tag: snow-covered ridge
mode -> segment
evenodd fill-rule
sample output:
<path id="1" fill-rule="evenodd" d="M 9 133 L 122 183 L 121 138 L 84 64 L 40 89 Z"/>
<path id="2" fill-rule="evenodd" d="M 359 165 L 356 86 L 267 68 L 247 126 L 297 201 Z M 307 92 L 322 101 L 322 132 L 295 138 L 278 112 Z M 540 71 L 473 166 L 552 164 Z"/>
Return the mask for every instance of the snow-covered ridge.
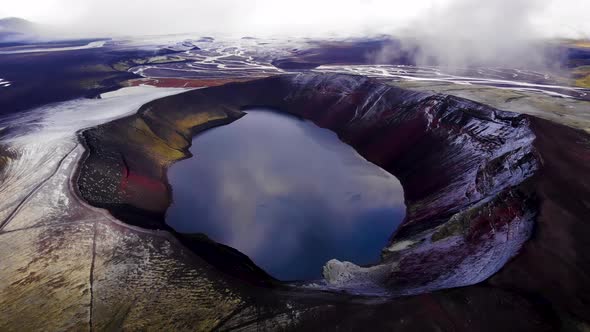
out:
<path id="1" fill-rule="evenodd" d="M 61 47 L 53 48 L 39 48 L 19 49 L 4 51 L 0 51 L 0 55 L 5 54 L 20 54 L 29 53 L 50 52 L 71 51 L 75 50 L 79 50 L 99 48 L 103 47 L 106 43 L 106 41 L 94 41 L 82 46 Z"/>

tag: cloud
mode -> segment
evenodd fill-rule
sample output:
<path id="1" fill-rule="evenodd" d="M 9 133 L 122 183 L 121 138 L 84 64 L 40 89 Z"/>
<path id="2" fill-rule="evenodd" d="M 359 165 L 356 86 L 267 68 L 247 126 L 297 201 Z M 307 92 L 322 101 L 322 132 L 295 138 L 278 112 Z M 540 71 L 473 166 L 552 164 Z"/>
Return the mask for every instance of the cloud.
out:
<path id="1" fill-rule="evenodd" d="M 457 0 L 434 7 L 407 25 L 405 31 L 395 34 L 403 39 L 403 48 L 410 50 L 416 54 L 415 59 L 419 65 L 440 65 L 460 68 L 473 65 L 523 67 L 546 67 L 554 58 L 555 54 L 550 54 L 543 39 L 560 35 L 557 30 L 548 30 L 539 25 L 540 19 L 552 8 L 553 0 L 500 0 L 488 1 Z M 398 48 L 385 47 L 373 57 L 374 62 L 382 62 L 395 57 L 399 52 Z M 567 0 L 562 3 L 567 6 Z"/>
<path id="2" fill-rule="evenodd" d="M 258 0 L 249 1 L 231 0 L 202 1 L 186 0 L 177 0 L 165 2 L 154 0 L 20 0 L 8 2 L 0 7 L 0 16 L 17 16 L 45 23 L 60 25 L 73 33 L 88 35 L 123 35 L 164 34 L 190 32 L 218 35 L 222 34 L 238 36 L 249 35 L 327 36 L 333 34 L 347 36 L 365 36 L 371 34 L 396 34 L 403 29 L 409 30 L 418 29 L 433 33 L 442 28 L 444 32 L 461 34 L 467 31 L 495 24 L 498 34 L 515 33 L 505 23 L 512 24 L 520 19 L 524 12 L 532 23 L 529 27 L 537 34 L 548 35 L 571 35 L 590 34 L 590 26 L 584 14 L 590 10 L 590 1 L 576 0 L 518 0 L 514 1 L 502 0 L 487 1 L 471 0 L 321 0 L 304 0 L 292 1 Z M 482 39 L 488 38 L 491 34 L 483 34 Z"/>

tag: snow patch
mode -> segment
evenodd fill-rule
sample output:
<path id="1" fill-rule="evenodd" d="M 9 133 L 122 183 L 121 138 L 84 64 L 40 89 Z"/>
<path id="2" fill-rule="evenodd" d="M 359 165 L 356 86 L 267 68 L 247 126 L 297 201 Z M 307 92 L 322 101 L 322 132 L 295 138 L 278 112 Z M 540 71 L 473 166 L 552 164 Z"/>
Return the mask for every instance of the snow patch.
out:
<path id="1" fill-rule="evenodd" d="M 336 259 L 332 259 L 326 263 L 323 269 L 324 282 L 306 285 L 305 287 L 334 291 L 344 291 L 352 294 L 373 295 L 383 296 L 388 294 L 388 290 L 381 285 L 392 271 L 398 265 L 379 265 L 371 267 L 361 267 L 353 263 L 346 261 L 340 261 Z"/>
<path id="2" fill-rule="evenodd" d="M 5 217 L 11 213 L 21 200 L 42 181 L 51 175 L 60 163 L 77 144 L 77 131 L 113 120 L 135 112 L 144 104 L 152 100 L 185 91 L 184 89 L 166 89 L 158 88 L 147 92 L 125 95 L 103 99 L 79 99 L 47 105 L 30 111 L 6 116 L 0 119 L 0 127 L 9 128 L 4 135 L 2 144 L 4 148 L 19 157 L 9 157 L 4 159 L 4 166 L 1 171 L 0 193 L 3 198 L 0 202 L 0 215 Z M 50 195 L 54 201 L 62 196 L 55 192 Z M 42 211 L 41 214 L 49 214 L 49 211 Z M 65 190 L 65 188 L 56 188 L 56 190 Z M 60 213 L 53 211 L 56 215 Z M 68 160 L 63 163 L 67 164 Z"/>
<path id="3" fill-rule="evenodd" d="M 386 249 L 390 252 L 402 251 L 408 248 L 415 243 L 417 243 L 415 241 L 403 240 L 399 242 L 396 242 L 391 246 Z"/>
<path id="4" fill-rule="evenodd" d="M 94 41 L 82 46 L 61 47 L 57 48 L 44 48 L 28 49 L 24 49 L 4 51 L 0 51 L 0 54 L 18 54 L 31 53 L 50 52 L 67 51 L 78 50 L 91 49 L 103 47 L 106 43 L 106 41 Z"/>

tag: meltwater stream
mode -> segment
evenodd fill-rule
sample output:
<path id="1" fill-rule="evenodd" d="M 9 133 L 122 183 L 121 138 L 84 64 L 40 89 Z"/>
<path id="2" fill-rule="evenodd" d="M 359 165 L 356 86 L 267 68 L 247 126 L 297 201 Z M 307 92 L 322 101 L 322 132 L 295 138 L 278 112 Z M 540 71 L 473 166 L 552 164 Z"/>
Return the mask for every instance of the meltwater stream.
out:
<path id="1" fill-rule="evenodd" d="M 190 150 L 194 156 L 173 165 L 168 173 L 174 201 L 167 214 L 167 223 L 178 231 L 184 233 L 204 233 L 214 240 L 237 249 L 248 256 L 259 266 L 275 277 L 284 280 L 306 280 L 320 278 L 323 264 L 332 258 L 362 264 L 377 263 L 381 249 L 404 216 L 403 192 L 400 184 L 396 178 L 363 158 L 331 132 L 310 122 L 269 110 L 248 110 L 247 115 L 231 124 L 209 130 L 195 137 Z"/>

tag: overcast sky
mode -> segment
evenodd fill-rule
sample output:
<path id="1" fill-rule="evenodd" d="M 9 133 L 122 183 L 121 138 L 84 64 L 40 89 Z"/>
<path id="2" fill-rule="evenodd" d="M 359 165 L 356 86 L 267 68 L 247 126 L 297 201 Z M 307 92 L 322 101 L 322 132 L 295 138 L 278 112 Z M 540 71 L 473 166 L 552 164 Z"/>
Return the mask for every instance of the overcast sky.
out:
<path id="1" fill-rule="evenodd" d="M 491 27 L 505 25 L 504 17 L 513 21 L 507 22 L 514 27 L 517 20 L 520 27 L 525 25 L 527 33 L 545 37 L 590 37 L 590 0 L 365 0 L 291 0 L 287 1 L 269 0 L 166 0 L 4 0 L 0 8 L 0 17 L 22 17 L 36 22 L 63 26 L 76 33 L 93 35 L 158 34 L 193 32 L 205 34 L 256 35 L 325 36 L 331 34 L 354 36 L 382 33 L 393 34 L 412 31 L 417 23 L 423 28 L 432 20 L 433 27 L 440 27 L 452 20 L 450 27 L 470 28 L 456 23 L 463 21 L 476 24 L 471 13 L 481 7 L 485 8 L 483 20 Z"/>

